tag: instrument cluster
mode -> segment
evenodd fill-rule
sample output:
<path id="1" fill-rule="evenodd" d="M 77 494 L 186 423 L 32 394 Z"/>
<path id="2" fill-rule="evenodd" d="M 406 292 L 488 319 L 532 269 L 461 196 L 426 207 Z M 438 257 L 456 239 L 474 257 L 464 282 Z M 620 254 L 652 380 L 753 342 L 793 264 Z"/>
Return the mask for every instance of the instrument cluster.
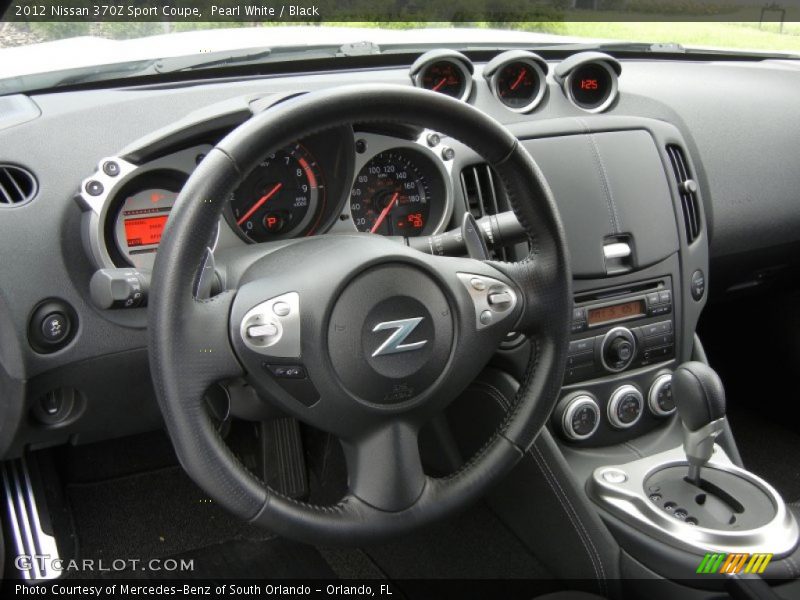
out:
<path id="1" fill-rule="evenodd" d="M 211 249 L 246 243 L 262 243 L 327 233 L 363 233 L 390 236 L 414 237 L 442 232 L 452 215 L 453 203 L 450 163 L 443 155 L 439 138 L 429 132 L 412 138 L 357 131 L 347 127 L 312 136 L 267 154 L 228 197 L 217 232 L 208 244 Z M 132 268 L 151 271 L 169 217 L 184 184 L 213 146 L 213 140 L 136 165 L 119 156 L 102 159 L 95 174 L 84 180 L 80 196 L 87 210 L 86 244 L 99 268 Z"/>

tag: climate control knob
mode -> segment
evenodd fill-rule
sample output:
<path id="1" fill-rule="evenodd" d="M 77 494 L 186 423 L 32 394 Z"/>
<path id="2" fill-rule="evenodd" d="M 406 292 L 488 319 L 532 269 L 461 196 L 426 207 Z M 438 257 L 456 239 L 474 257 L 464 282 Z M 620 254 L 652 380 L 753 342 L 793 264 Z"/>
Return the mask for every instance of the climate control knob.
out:
<path id="1" fill-rule="evenodd" d="M 601 360 L 605 369 L 611 372 L 618 372 L 627 368 L 633 360 L 636 353 L 636 341 L 634 336 L 631 331 L 624 327 L 617 327 L 610 330 L 604 337 L 601 344 Z"/>
<path id="2" fill-rule="evenodd" d="M 580 392 L 569 397 L 563 401 L 562 411 L 560 420 L 562 431 L 568 439 L 578 441 L 587 439 L 593 435 L 599 426 L 601 412 L 598 404 L 594 398 L 588 394 Z"/>
<path id="3" fill-rule="evenodd" d="M 668 416 L 674 413 L 676 409 L 676 403 L 673 397 L 672 388 L 672 375 L 668 373 L 664 373 L 656 378 L 651 387 L 648 396 L 648 403 L 651 411 L 658 416 Z"/>
<path id="4" fill-rule="evenodd" d="M 634 426 L 642 416 L 644 405 L 642 394 L 637 388 L 631 385 L 623 385 L 613 392 L 609 400 L 607 411 L 607 415 L 610 422 L 613 426 L 619 429 L 625 429 Z"/>

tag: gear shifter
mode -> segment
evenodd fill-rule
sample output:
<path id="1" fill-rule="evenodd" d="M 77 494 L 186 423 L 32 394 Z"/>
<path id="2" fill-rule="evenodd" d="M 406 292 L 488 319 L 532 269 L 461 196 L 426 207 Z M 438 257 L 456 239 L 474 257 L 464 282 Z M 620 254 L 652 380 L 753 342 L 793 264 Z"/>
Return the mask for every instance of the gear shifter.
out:
<path id="1" fill-rule="evenodd" d="M 673 397 L 682 422 L 683 448 L 672 448 L 622 464 L 604 464 L 593 471 L 588 488 L 594 500 L 631 526 L 641 529 L 655 538 L 680 547 L 690 547 L 700 554 L 722 548 L 735 553 L 771 552 L 778 556 L 777 546 L 787 554 L 794 551 L 800 538 L 800 530 L 794 516 L 778 493 L 764 480 L 734 463 L 722 447 L 714 455 L 714 443 L 726 426 L 724 389 L 719 377 L 709 366 L 699 362 L 688 362 L 679 366 L 672 374 Z"/>
<path id="2" fill-rule="evenodd" d="M 700 470 L 710 459 L 716 438 L 722 433 L 726 420 L 725 413 L 726 409 L 724 387 L 717 373 L 704 363 L 694 361 L 681 364 L 672 375 L 672 390 L 683 426 L 683 447 L 689 463 L 688 478 L 696 485 L 700 485 Z"/>

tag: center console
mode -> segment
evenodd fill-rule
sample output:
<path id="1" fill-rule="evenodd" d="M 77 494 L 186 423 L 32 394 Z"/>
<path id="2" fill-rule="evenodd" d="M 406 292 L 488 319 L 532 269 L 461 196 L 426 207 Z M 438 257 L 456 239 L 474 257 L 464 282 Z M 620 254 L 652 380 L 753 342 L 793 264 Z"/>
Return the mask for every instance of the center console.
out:
<path id="1" fill-rule="evenodd" d="M 579 131 L 555 131 L 552 123 L 515 132 L 540 166 L 560 207 L 572 256 L 574 302 L 568 357 L 561 394 L 548 426 L 526 456 L 515 478 L 491 500 L 501 517 L 534 546 L 554 537 L 546 551 L 556 557 L 547 565 L 563 578 L 600 580 L 590 591 L 613 596 L 606 581 L 617 578 L 628 581 L 671 580 L 669 591 L 659 597 L 717 598 L 727 575 L 701 572 L 700 565 L 707 554 L 763 557 L 751 570 L 773 580 L 800 578 L 797 516 L 770 484 L 744 468 L 725 416 L 722 383 L 702 361 L 703 353 L 694 331 L 706 300 L 708 261 L 708 219 L 704 211 L 702 169 L 693 162 L 689 143 L 669 123 L 599 117 L 581 120 Z M 559 523 L 539 522 L 535 514 L 561 515 Z M 636 591 L 656 599 L 663 587 Z M 570 539 L 572 545 L 566 554 L 560 548 Z M 541 507 L 533 515 L 525 506 Z"/>

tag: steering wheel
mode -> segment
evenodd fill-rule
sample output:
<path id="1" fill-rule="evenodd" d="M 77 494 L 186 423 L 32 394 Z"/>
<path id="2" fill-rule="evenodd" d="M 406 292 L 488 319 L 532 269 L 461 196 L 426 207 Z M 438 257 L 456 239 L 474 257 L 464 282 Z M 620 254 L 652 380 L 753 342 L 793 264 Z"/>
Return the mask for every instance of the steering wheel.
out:
<path id="1" fill-rule="evenodd" d="M 361 85 L 309 93 L 272 107 L 241 124 L 205 156 L 180 193 L 165 230 L 154 267 L 149 308 L 149 358 L 156 393 L 170 437 L 184 470 L 217 502 L 242 518 L 290 538 L 321 544 L 364 544 L 404 533 L 452 513 L 483 494 L 519 461 L 547 420 L 562 384 L 571 314 L 571 278 L 564 231 L 549 188 L 533 159 L 506 128 L 473 107 L 440 94 L 409 87 Z M 423 254 L 393 240 L 370 234 L 316 236 L 273 247 L 251 246 L 241 252 L 243 259 L 227 270 L 226 290 L 208 299 L 197 298 L 200 264 L 229 194 L 267 154 L 311 134 L 349 123 L 398 122 L 436 130 L 469 145 L 493 167 L 505 187 L 512 208 L 529 237 L 531 253 L 521 262 L 505 263 Z M 262 398 L 305 423 L 340 438 L 348 471 L 348 492 L 336 505 L 321 507 L 287 497 L 270 488 L 244 467 L 219 436 L 204 404 L 204 394 L 214 382 L 244 376 Z M 533 340 L 534 351 L 512 408 L 492 438 L 458 471 L 442 479 L 425 475 L 417 446 L 421 426 L 461 393 L 486 364 L 509 331 L 523 332 Z"/>

